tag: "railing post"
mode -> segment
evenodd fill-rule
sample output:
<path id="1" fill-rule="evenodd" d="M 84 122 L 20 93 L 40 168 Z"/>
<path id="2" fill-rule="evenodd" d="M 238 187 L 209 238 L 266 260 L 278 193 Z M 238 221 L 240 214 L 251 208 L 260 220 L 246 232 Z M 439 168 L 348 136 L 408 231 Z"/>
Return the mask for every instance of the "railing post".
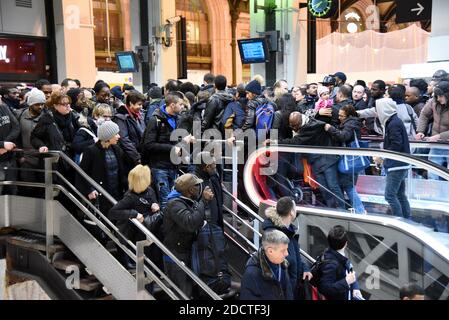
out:
<path id="1" fill-rule="evenodd" d="M 234 143 L 233 147 L 232 148 L 232 193 L 235 198 L 237 198 L 238 194 L 238 152 L 237 143 Z M 238 206 L 237 204 L 233 199 L 232 204 L 233 202 L 232 208 L 233 212 L 237 214 L 238 214 Z M 233 216 L 232 220 L 232 224 L 234 228 L 237 228 L 237 219 Z"/>
<path id="2" fill-rule="evenodd" d="M 136 243 L 137 252 L 136 259 L 136 273 L 137 295 L 137 300 L 148 300 L 149 296 L 145 289 L 146 281 L 144 270 L 145 255 L 144 254 L 144 248 L 151 245 L 153 243 L 148 240 L 144 240 Z"/>
<path id="3" fill-rule="evenodd" d="M 45 179 L 45 189 L 46 223 L 46 256 L 48 260 L 51 260 L 51 255 L 50 248 L 54 243 L 54 201 L 53 174 L 53 170 L 52 165 L 55 159 L 50 157 L 44 159 Z"/>

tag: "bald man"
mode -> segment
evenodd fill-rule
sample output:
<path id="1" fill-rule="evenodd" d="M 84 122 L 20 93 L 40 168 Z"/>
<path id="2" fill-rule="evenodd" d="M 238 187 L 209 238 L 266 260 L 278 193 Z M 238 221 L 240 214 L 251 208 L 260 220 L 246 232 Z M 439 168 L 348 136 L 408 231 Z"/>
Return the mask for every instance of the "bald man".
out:
<path id="1" fill-rule="evenodd" d="M 308 154 L 307 158 L 312 168 L 316 181 L 320 184 L 320 189 L 327 206 L 332 208 L 345 209 L 345 205 L 342 199 L 344 199 L 343 194 L 338 182 L 338 156 L 334 154 L 332 155 L 324 155 Z M 317 146 L 322 146 L 326 147 L 334 145 L 330 135 L 324 130 L 326 123 L 309 117 L 298 112 L 293 112 L 289 118 L 289 125 L 293 132 L 293 138 L 279 140 L 280 144 L 302 145 Z"/>
<path id="2" fill-rule="evenodd" d="M 363 97 L 366 91 L 365 87 L 364 87 L 360 85 L 357 85 L 353 88 L 352 95 L 354 107 L 357 110 L 362 110 L 367 108 L 367 101 L 366 103 L 363 99 Z"/>
<path id="3" fill-rule="evenodd" d="M 406 91 L 405 101 L 408 104 L 413 108 L 417 115 L 419 117 L 423 108 L 424 108 L 425 104 L 426 103 L 422 102 L 420 89 L 416 87 L 408 87 Z"/>

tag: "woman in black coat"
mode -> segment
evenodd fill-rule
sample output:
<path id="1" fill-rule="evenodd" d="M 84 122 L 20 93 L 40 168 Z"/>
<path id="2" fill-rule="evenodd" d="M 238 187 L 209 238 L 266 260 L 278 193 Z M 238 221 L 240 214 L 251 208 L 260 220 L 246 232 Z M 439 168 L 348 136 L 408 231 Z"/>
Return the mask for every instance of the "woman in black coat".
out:
<path id="1" fill-rule="evenodd" d="M 129 240 L 135 243 L 146 238 L 144 234 L 138 230 L 130 220 L 135 219 L 142 223 L 154 234 L 159 238 L 162 234 L 161 230 L 162 222 L 162 216 L 155 192 L 151 187 L 151 172 L 148 166 L 137 165 L 128 175 L 129 189 L 124 196 L 109 212 L 109 217 L 117 226 L 122 234 Z M 147 250 L 147 254 L 150 259 L 162 268 L 162 252 L 154 245 Z M 124 253 L 122 253 L 122 259 L 126 266 L 132 267 L 132 264 Z"/>
<path id="2" fill-rule="evenodd" d="M 123 153 L 121 149 L 117 144 L 120 137 L 118 133 L 119 129 L 118 125 L 111 121 L 106 121 L 98 127 L 98 134 L 99 142 L 86 149 L 83 155 L 80 165 L 81 169 L 96 182 L 101 186 L 113 197 L 117 200 L 121 199 L 124 193 L 127 189 L 127 181 L 123 163 Z M 107 215 L 112 205 L 109 201 L 102 196 L 98 190 L 97 190 L 82 177 L 77 174 L 76 185 L 82 194 L 86 196 L 89 200 L 97 202 L 100 210 L 103 214 Z"/>

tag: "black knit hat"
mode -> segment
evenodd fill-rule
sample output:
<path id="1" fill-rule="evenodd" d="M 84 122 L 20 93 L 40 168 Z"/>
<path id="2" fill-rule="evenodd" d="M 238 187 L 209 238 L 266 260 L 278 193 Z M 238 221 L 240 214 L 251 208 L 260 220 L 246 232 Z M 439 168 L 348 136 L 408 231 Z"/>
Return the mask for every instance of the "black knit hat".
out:
<path id="1" fill-rule="evenodd" d="M 262 89 L 261 84 L 256 80 L 252 80 L 254 81 L 249 82 L 246 87 L 245 89 L 246 91 L 257 95 L 261 95 L 262 93 Z"/>
<path id="2" fill-rule="evenodd" d="M 449 96 L 449 81 L 441 81 L 435 86 L 434 91 L 435 96 Z"/>

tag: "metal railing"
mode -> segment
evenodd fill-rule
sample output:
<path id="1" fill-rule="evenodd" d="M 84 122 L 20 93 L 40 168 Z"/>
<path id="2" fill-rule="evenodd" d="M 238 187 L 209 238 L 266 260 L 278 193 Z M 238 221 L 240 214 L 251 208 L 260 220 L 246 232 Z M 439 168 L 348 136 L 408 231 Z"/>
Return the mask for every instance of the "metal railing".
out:
<path id="1" fill-rule="evenodd" d="M 84 172 L 75 162 L 62 152 L 58 151 L 49 151 L 48 154 L 54 157 L 44 159 L 45 165 L 45 175 L 46 181 L 44 184 L 24 182 L 1 182 L 5 185 L 13 185 L 27 187 L 32 187 L 45 188 L 46 192 L 46 200 L 47 228 L 46 232 L 47 246 L 47 250 L 53 243 L 53 215 L 54 215 L 52 202 L 53 198 L 53 188 L 62 192 L 90 219 L 122 250 L 135 262 L 143 259 L 137 255 L 138 247 L 123 235 L 116 226 L 66 179 L 60 172 L 52 170 L 52 166 L 60 157 L 68 164 L 106 199 L 114 206 L 117 202 L 107 191 Z M 151 269 L 146 266 L 143 269 L 158 286 L 172 299 L 180 299 L 163 281 L 176 291 L 181 298 L 187 300 L 189 299 L 182 290 L 177 287 L 151 260 L 146 257 L 143 260 L 150 265 Z M 221 300 L 221 298 L 212 290 L 197 276 L 193 272 L 188 272 L 189 277 L 207 293 L 212 299 Z M 52 179 L 53 173 L 76 194 L 84 203 L 82 203 L 71 193 L 63 186 L 53 184 Z M 144 286 L 140 281 L 145 281 L 141 274 L 136 274 L 138 291 Z M 171 252 L 159 241 L 154 241 L 155 245 L 159 247 L 163 252 Z M 112 232 L 113 232 L 137 253 L 135 253 L 128 249 Z M 150 233 L 140 222 L 136 222 L 140 225 L 139 230 L 145 229 L 147 232 L 144 234 Z M 181 268 L 185 268 L 179 260 L 174 262 Z M 39 155 L 36 151 L 27 153 L 31 155 Z M 156 271 L 159 275 L 159 277 L 154 274 L 152 270 Z M 153 234 L 152 239 L 157 239 Z M 42 172 L 42 170 L 34 170 L 38 172 Z M 90 210 L 85 207 L 88 206 Z"/>

